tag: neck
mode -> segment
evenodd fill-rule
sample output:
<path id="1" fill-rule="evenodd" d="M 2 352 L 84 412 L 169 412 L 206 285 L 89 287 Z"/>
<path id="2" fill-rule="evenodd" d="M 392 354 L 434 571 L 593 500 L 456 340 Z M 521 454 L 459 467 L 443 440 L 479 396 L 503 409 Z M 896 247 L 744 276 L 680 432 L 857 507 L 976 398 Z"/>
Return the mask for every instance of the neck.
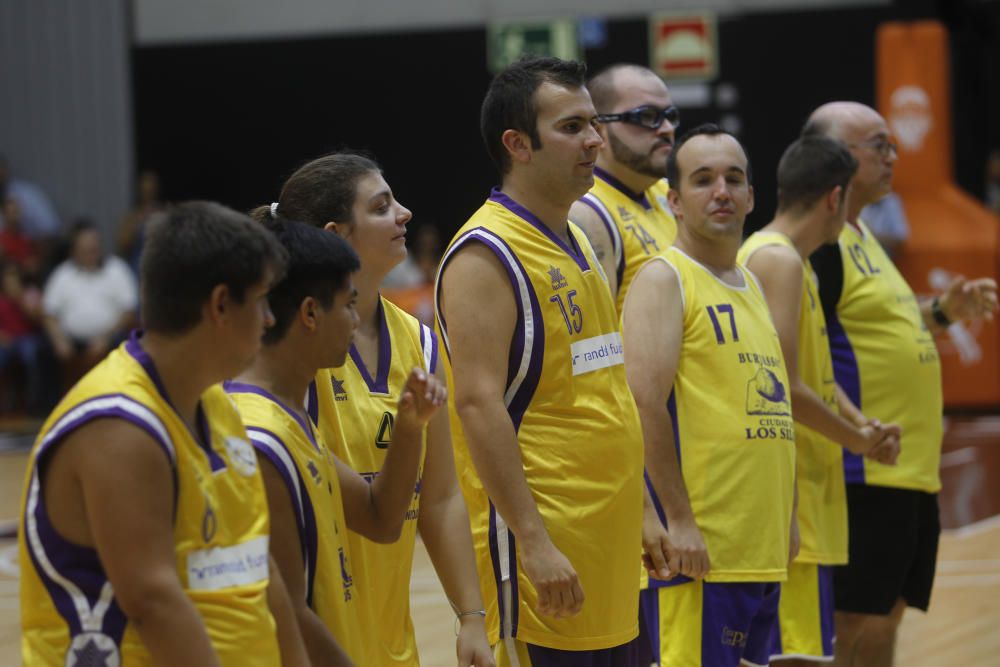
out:
<path id="1" fill-rule="evenodd" d="M 141 339 L 141 345 L 152 360 L 166 392 L 175 409 L 184 421 L 193 429 L 196 419 L 197 407 L 202 395 L 210 386 L 226 379 L 227 371 L 218 367 L 217 355 L 211 353 L 211 347 L 201 344 L 197 338 L 197 334 L 193 334 L 176 337 L 168 337 L 147 331 Z"/>
<path id="2" fill-rule="evenodd" d="M 568 225 L 569 208 L 575 200 L 565 202 L 555 201 L 523 178 L 516 177 L 512 173 L 505 179 L 501 188 L 502 192 L 513 199 L 519 204 L 528 210 L 555 233 L 559 238 L 568 243 L 569 238 Z"/>
<path id="3" fill-rule="evenodd" d="M 678 234 L 675 245 L 695 260 L 709 268 L 720 277 L 736 268 L 736 258 L 740 244 L 740 237 L 739 233 L 732 237 L 718 237 L 712 239 L 689 233 L 683 225 L 678 225 Z"/>
<path id="4" fill-rule="evenodd" d="M 597 161 L 597 166 L 619 181 L 635 194 L 640 194 L 655 184 L 658 178 L 639 173 L 618 162 L 606 157 L 603 151 Z"/>
<path id="5" fill-rule="evenodd" d="M 778 213 L 773 221 L 764 227 L 761 231 L 769 231 L 781 233 L 791 240 L 801 258 L 806 259 L 823 244 L 823 226 L 821 221 L 808 213 L 804 216 L 797 216 L 786 213 Z"/>
<path id="6" fill-rule="evenodd" d="M 362 335 L 369 334 L 373 331 L 377 331 L 377 308 L 379 301 L 379 286 L 387 273 L 383 271 L 367 271 L 363 267 L 353 274 L 352 281 L 357 292 L 356 309 L 360 320 L 358 333 Z"/>
<path id="7" fill-rule="evenodd" d="M 848 194 L 848 198 L 846 204 L 846 221 L 856 227 L 860 214 L 861 210 L 871 202 L 865 201 L 858 196 L 861 194 L 852 190 Z"/>
<path id="8" fill-rule="evenodd" d="M 258 386 L 266 390 L 294 409 L 300 411 L 309 384 L 315 376 L 317 370 L 305 358 L 309 357 L 301 352 L 306 348 L 305 341 L 296 340 L 290 331 L 283 340 L 274 345 L 262 347 L 251 366 L 238 377 L 239 381 Z"/>

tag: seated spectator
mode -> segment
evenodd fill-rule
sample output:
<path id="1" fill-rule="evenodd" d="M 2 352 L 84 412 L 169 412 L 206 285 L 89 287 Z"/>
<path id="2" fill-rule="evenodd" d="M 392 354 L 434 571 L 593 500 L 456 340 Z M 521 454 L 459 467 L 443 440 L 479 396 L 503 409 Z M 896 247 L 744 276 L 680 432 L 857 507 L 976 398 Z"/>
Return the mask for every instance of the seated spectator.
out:
<path id="1" fill-rule="evenodd" d="M 123 216 L 119 226 L 117 241 L 117 254 L 127 261 L 134 272 L 138 275 L 140 257 L 147 226 L 151 217 L 166 210 L 161 198 L 159 174 L 153 170 L 144 170 L 139 175 L 136 187 L 136 201 L 134 206 Z"/>
<path id="2" fill-rule="evenodd" d="M 3 226 L 0 230 L 0 251 L 4 260 L 13 263 L 32 276 L 37 275 L 39 264 L 37 249 L 33 240 L 24 233 L 22 224 L 21 207 L 17 200 L 13 197 L 8 196 L 2 203 Z"/>
<path id="3" fill-rule="evenodd" d="M 24 282 L 20 268 L 12 262 L 0 263 L 0 374 L 3 378 L 6 391 L 0 404 L 5 411 L 15 407 L 22 407 L 34 415 L 42 414 L 48 406 L 44 405 L 45 385 L 45 361 L 43 357 L 44 339 L 39 326 L 41 319 L 41 292 L 38 287 Z M 17 365 L 23 373 L 23 383 L 10 373 Z"/>
<path id="4" fill-rule="evenodd" d="M 57 357 L 63 363 L 64 389 L 69 386 L 125 337 L 134 324 L 138 297 L 135 277 L 125 262 L 116 256 L 103 254 L 99 232 L 91 222 L 82 220 L 74 224 L 69 237 L 69 258 L 54 269 L 45 287 L 43 295 L 43 307 L 45 327 Z"/>
<path id="5" fill-rule="evenodd" d="M 50 240 L 58 236 L 60 229 L 60 221 L 48 197 L 38 185 L 24 180 L 11 177 L 8 163 L 5 157 L 0 154 L 0 199 L 14 198 L 20 206 L 22 228 L 25 234 L 36 241 Z"/>

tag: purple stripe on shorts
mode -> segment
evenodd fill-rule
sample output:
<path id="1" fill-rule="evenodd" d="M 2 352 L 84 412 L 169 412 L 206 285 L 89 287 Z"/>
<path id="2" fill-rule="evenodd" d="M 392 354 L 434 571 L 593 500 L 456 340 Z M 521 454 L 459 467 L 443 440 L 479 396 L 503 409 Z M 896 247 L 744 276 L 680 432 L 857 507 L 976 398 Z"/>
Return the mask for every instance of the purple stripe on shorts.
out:
<path id="1" fill-rule="evenodd" d="M 500 204 L 538 230 L 576 262 L 582 272 L 590 269 L 588 261 L 579 248 L 573 248 L 565 243 L 543 222 L 527 209 L 497 188 L 493 188 L 489 200 Z"/>
<path id="2" fill-rule="evenodd" d="M 853 403 L 863 410 L 860 379 L 860 369 L 849 338 L 836 313 L 828 315 L 827 321 L 828 337 L 832 356 L 835 379 Z M 846 483 L 861 484 L 866 483 L 863 457 L 852 453 L 843 448 L 843 463 Z"/>
<path id="3" fill-rule="evenodd" d="M 835 632 L 834 625 L 834 609 L 835 605 L 833 587 L 833 567 L 824 565 L 818 565 L 818 578 L 820 613 L 822 644 L 822 648 L 825 656 L 833 656 Z"/>
<path id="4" fill-rule="evenodd" d="M 293 504 L 300 531 L 300 546 L 308 574 L 307 587 L 307 603 L 312 607 L 315 576 L 318 560 L 318 530 L 311 498 L 308 492 L 307 482 L 301 474 L 294 456 L 283 440 L 273 432 L 263 428 L 247 425 L 247 432 L 255 449 L 269 460 L 281 476 Z M 294 470 L 289 471 L 281 457 L 268 446 L 253 438 L 254 433 L 264 434 L 276 441 L 293 463 Z M 296 494 L 296 481 L 300 492 Z"/>
<path id="5" fill-rule="evenodd" d="M 489 510 L 488 543 L 496 587 L 498 602 L 500 637 L 505 638 L 505 629 L 504 625 L 505 611 L 505 604 L 503 594 L 503 582 L 500 564 L 500 559 L 497 529 L 497 516 L 495 506 L 490 501 Z"/>

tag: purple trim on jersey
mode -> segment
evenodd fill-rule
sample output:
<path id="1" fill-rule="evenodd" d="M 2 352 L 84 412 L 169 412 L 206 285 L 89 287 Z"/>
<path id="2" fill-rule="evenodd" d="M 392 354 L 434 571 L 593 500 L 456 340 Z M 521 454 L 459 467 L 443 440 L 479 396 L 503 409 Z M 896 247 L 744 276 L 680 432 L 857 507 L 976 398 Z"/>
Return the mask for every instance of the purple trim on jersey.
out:
<path id="1" fill-rule="evenodd" d="M 780 584 L 772 582 L 734 583 L 714 583 L 704 582 L 691 585 L 703 585 L 702 614 L 702 665 L 738 665 L 742 659 L 756 665 L 769 665 L 774 638 L 774 628 L 778 623 L 778 608 L 780 596 Z"/>
<path id="2" fill-rule="evenodd" d="M 832 358 L 835 379 L 851 401 L 863 411 L 860 378 L 860 369 L 848 336 L 835 312 L 828 313 L 827 322 L 828 337 Z M 866 484 L 864 458 L 845 449 L 843 451 L 843 464 L 846 484 Z"/>
<path id="3" fill-rule="evenodd" d="M 310 383 L 307 390 L 305 410 L 314 424 L 318 424 L 319 420 L 318 394 L 315 377 Z"/>
<path id="4" fill-rule="evenodd" d="M 425 343 L 425 330 L 429 333 L 431 345 L 431 355 L 428 372 L 432 374 L 436 373 L 438 358 L 438 339 L 434 331 L 422 324 L 420 324 L 420 337 L 421 351 L 422 353 Z"/>
<path id="5" fill-rule="evenodd" d="M 312 481 L 303 478 L 294 455 L 283 439 L 268 429 L 248 425 L 246 429 L 254 448 L 269 460 L 281 476 L 293 504 L 300 531 L 300 546 L 308 577 L 306 582 L 307 604 L 312 608 L 313 602 L 314 585 L 318 559 L 318 530 L 313 507 L 307 484 Z M 294 470 L 289 471 L 280 457 L 268 447 L 251 437 L 253 433 L 259 433 L 270 437 L 282 447 L 293 464 Z M 301 494 L 296 493 L 296 480 Z M 293 472 L 295 476 L 295 480 L 290 476 Z"/>
<path id="6" fill-rule="evenodd" d="M 632 200 L 642 206 L 646 210 L 650 210 L 652 207 L 644 192 L 637 193 L 632 190 L 621 181 L 600 167 L 595 166 L 594 171 L 594 176 L 600 179 Z"/>
<path id="7" fill-rule="evenodd" d="M 377 305 L 376 316 L 379 327 L 379 341 L 378 358 L 376 372 L 376 378 L 373 380 L 369 371 L 356 347 L 352 341 L 349 350 L 350 356 L 371 393 L 389 394 L 388 379 L 391 363 L 391 339 L 380 295 Z"/>
<path id="8" fill-rule="evenodd" d="M 488 533 L 488 544 L 494 576 L 498 601 L 498 606 L 500 637 L 505 638 L 504 631 L 505 605 L 503 597 L 503 583 L 500 563 L 499 546 L 497 536 L 497 529 L 496 520 L 497 516 L 495 508 L 492 502 L 489 502 Z"/>
<path id="9" fill-rule="evenodd" d="M 500 204 L 538 230 L 576 262 L 581 271 L 588 271 L 590 267 L 586 257 L 577 245 L 571 232 L 569 232 L 570 246 L 561 239 L 543 222 L 527 209 L 504 193 L 498 188 L 493 188 L 489 200 Z"/>
<path id="10" fill-rule="evenodd" d="M 612 245 L 615 245 L 614 240 L 618 239 L 618 245 L 621 246 L 622 240 L 614 221 L 609 219 L 601 208 L 586 197 L 579 200 L 593 210 L 598 216 L 604 225 L 612 241 Z M 624 274 L 625 264 L 625 258 L 624 249 L 620 247 L 617 252 L 616 273 L 617 280 L 616 284 L 620 286 Z"/>
<path id="11" fill-rule="evenodd" d="M 157 370 L 153 359 L 142 347 L 139 339 L 143 332 L 137 329 L 132 331 L 129 338 L 124 344 L 126 351 L 145 371 L 164 400 L 176 413 L 176 409 Z M 211 432 L 204 414 L 200 399 L 197 406 L 198 432 L 192 434 L 194 440 L 205 453 L 213 473 L 227 468 L 225 461 L 211 446 Z"/>
<path id="12" fill-rule="evenodd" d="M 321 448 L 316 441 L 313 426 L 304 420 L 300 414 L 293 410 L 276 396 L 265 389 L 256 385 L 231 380 L 227 380 L 223 384 L 225 391 L 230 394 L 244 393 L 258 395 L 276 404 L 289 416 L 296 422 L 316 451 L 322 452 Z"/>
<path id="13" fill-rule="evenodd" d="M 535 289 L 527 272 L 509 245 L 494 233 L 484 228 L 480 227 L 471 230 L 454 242 L 443 260 L 442 271 L 458 249 L 470 241 L 480 242 L 492 251 L 506 270 L 510 281 L 517 310 L 517 322 L 510 347 L 507 378 L 505 388 L 510 389 L 520 367 L 526 344 L 524 319 L 529 316 L 533 325 L 532 351 L 527 370 L 519 388 L 508 404 L 507 409 L 516 432 L 532 399 L 540 377 L 545 344 L 544 325 Z M 517 278 L 520 273 L 526 283 L 531 313 L 525 314 Z M 443 332 L 447 332 L 447 326 L 443 314 L 439 313 L 439 318 Z M 513 266 L 506 258 L 504 250 L 515 260 Z"/>

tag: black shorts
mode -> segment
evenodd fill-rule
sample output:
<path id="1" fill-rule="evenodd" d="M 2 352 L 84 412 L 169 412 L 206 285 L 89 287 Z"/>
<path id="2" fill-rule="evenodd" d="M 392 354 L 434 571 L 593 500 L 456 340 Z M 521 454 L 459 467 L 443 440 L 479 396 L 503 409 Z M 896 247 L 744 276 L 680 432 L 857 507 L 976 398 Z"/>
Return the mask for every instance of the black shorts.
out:
<path id="1" fill-rule="evenodd" d="M 940 526 L 937 494 L 886 487 L 847 484 L 849 526 L 849 564 L 834 568 L 834 595 L 836 611 L 886 616 L 899 598 L 904 598 L 906 605 L 927 611 L 935 573 Z"/>

